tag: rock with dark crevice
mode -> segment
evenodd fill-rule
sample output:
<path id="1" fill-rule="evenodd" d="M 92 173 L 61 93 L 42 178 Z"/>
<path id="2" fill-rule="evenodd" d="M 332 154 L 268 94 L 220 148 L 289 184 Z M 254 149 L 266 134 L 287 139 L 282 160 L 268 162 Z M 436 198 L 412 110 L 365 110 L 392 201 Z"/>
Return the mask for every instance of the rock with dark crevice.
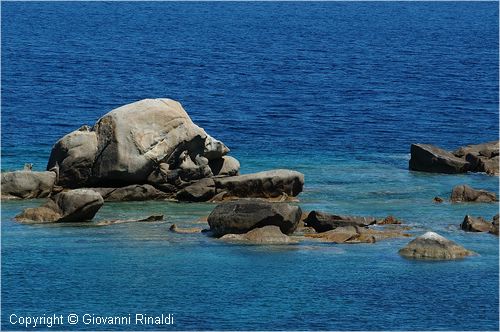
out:
<path id="1" fill-rule="evenodd" d="M 376 218 L 370 217 L 351 216 L 330 214 L 318 211 L 311 211 L 307 217 L 304 221 L 305 226 L 314 228 L 318 232 L 325 232 L 334 229 L 338 227 L 351 226 L 358 226 L 365 227 L 376 223 Z"/>
<path id="2" fill-rule="evenodd" d="M 212 231 L 214 236 L 219 237 L 228 234 L 240 234 L 245 233 L 255 228 L 272 225 L 277 226 L 281 229 L 281 232 L 288 235 L 294 232 L 300 219 L 301 213 L 300 207 L 284 203 L 272 203 L 260 200 L 250 199 L 223 203 L 215 207 L 208 218 L 208 223 Z"/>

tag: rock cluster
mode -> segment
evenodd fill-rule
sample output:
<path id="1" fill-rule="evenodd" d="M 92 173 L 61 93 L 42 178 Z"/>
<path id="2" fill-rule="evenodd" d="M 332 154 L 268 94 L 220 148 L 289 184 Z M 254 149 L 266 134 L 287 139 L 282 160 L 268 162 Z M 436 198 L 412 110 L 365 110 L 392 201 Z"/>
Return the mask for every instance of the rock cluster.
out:
<path id="1" fill-rule="evenodd" d="M 2 174 L 2 197 L 32 198 L 47 197 L 57 188 L 61 190 L 89 187 L 100 193 L 106 201 L 150 200 L 155 199 L 173 199 L 185 201 L 205 201 L 252 197 L 267 198 L 284 198 L 296 196 L 303 190 L 304 178 L 302 173 L 286 170 L 276 170 L 244 175 L 239 175 L 240 165 L 238 160 L 228 155 L 229 147 L 212 137 L 192 121 L 179 102 L 161 98 L 157 99 L 146 99 L 117 108 L 101 117 L 92 127 L 86 125 L 66 135 L 56 142 L 52 149 L 47 166 L 47 172 L 10 172 Z"/>
<path id="2" fill-rule="evenodd" d="M 500 141 L 496 141 L 475 145 L 469 145 L 458 149 L 452 152 L 447 151 L 435 146 L 427 144 L 411 144 L 411 158 L 409 162 L 409 166 L 410 170 L 439 173 L 446 173 L 450 174 L 470 172 L 484 172 L 491 175 L 499 175 L 499 145 Z"/>

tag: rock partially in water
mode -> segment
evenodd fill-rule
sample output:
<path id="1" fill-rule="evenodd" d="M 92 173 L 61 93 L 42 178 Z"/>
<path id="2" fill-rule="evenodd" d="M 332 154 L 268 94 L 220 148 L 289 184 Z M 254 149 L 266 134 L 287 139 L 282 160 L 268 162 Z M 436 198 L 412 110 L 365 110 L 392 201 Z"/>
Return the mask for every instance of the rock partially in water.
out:
<path id="1" fill-rule="evenodd" d="M 147 184 L 141 185 L 131 185 L 123 187 L 115 188 L 90 188 L 93 190 L 101 194 L 105 201 L 135 201 L 158 200 L 163 200 L 168 198 L 171 196 L 166 193 L 155 188 L 151 185 Z"/>
<path id="2" fill-rule="evenodd" d="M 73 132 L 62 138 L 53 148 L 47 168 L 53 168 L 57 163 L 60 167 L 62 184 L 66 186 L 84 187 L 89 185 L 100 186 L 106 185 L 117 186 L 145 183 L 152 172 L 162 163 L 168 163 L 170 170 L 183 169 L 182 165 L 189 159 L 194 165 L 196 157 L 204 157 L 208 160 L 221 159 L 229 150 L 223 143 L 211 137 L 201 128 L 194 124 L 179 102 L 169 99 L 145 99 L 118 108 L 108 113 L 98 120 L 91 130 Z"/>
<path id="3" fill-rule="evenodd" d="M 462 230 L 472 232 L 488 232 L 492 229 L 492 224 L 487 222 L 481 217 L 473 217 L 469 215 L 466 215 L 460 227 Z"/>
<path id="4" fill-rule="evenodd" d="M 1 173 L 1 193 L 2 199 L 11 198 L 31 199 L 32 198 L 44 198 L 49 196 L 54 186 L 56 179 L 56 173 L 51 171 L 41 172 L 35 172 L 28 170 L 23 171 L 5 172 Z"/>
<path id="5" fill-rule="evenodd" d="M 392 238 L 409 237 L 410 235 L 405 233 L 400 230 L 377 230 L 353 225 L 351 226 L 342 226 L 328 231 L 315 234 L 305 234 L 305 237 L 320 239 L 320 240 L 325 242 L 354 244 L 357 243 L 374 243 L 378 241 Z"/>
<path id="6" fill-rule="evenodd" d="M 377 220 L 376 223 L 378 225 L 387 225 L 392 224 L 397 225 L 402 224 L 402 221 L 391 215 L 388 216 L 382 220 Z"/>
<path id="7" fill-rule="evenodd" d="M 493 202 L 497 201 L 496 195 L 494 192 L 490 192 L 485 190 L 478 190 L 471 187 L 467 185 L 458 185 L 453 188 L 451 195 L 451 201 L 456 203 L 457 202 L 481 202 L 486 203 Z"/>
<path id="8" fill-rule="evenodd" d="M 263 227 L 255 228 L 243 234 L 227 234 L 221 237 L 220 239 L 228 241 L 241 242 L 252 244 L 266 245 L 289 244 L 297 243 L 297 241 L 292 239 L 288 236 L 282 233 L 278 226 L 265 226 Z"/>
<path id="9" fill-rule="evenodd" d="M 432 145 L 424 144 L 412 144 L 411 149 L 411 158 L 409 164 L 409 169 L 428 172 L 445 173 L 485 172 L 490 175 L 499 175 L 499 145 L 500 141 L 491 142 L 474 145 L 470 145 L 460 148 L 453 152 L 449 152 Z"/>
<path id="10" fill-rule="evenodd" d="M 97 226 L 106 226 L 116 224 L 128 223 L 145 222 L 151 222 L 162 221 L 164 217 L 163 215 L 152 215 L 150 216 L 145 218 L 139 219 L 128 219 L 124 220 L 120 219 L 112 220 L 104 220 L 100 221 L 95 224 Z"/>
<path id="11" fill-rule="evenodd" d="M 411 144 L 411 158 L 409 162 L 409 166 L 410 170 L 429 172 L 454 174 L 455 173 L 463 173 L 469 171 L 469 163 L 463 159 L 457 157 L 451 153 L 435 146 L 427 144 Z"/>
<path id="12" fill-rule="evenodd" d="M 302 191 L 304 183 L 304 175 L 298 172 L 289 170 L 280 169 L 229 177 L 214 178 L 216 187 L 219 192 L 224 191 L 230 196 L 244 198 L 248 197 L 261 198 L 268 198 L 279 197 L 285 194 L 289 196 L 296 196 Z"/>
<path id="13" fill-rule="evenodd" d="M 434 196 L 433 202 L 435 203 L 439 203 L 437 204 L 442 203 L 444 202 L 443 198 L 436 196 L 435 198 Z"/>
<path id="14" fill-rule="evenodd" d="M 52 222 L 79 222 L 91 220 L 102 206 L 104 201 L 101 195 L 97 192 L 87 189 L 74 189 L 76 190 L 65 191 L 58 194 L 51 198 L 43 205 L 39 207 L 26 209 L 20 214 L 14 218 L 19 221 Z"/>
<path id="15" fill-rule="evenodd" d="M 177 224 L 172 224 L 169 229 L 172 232 L 182 234 L 187 234 L 200 233 L 204 230 L 202 229 L 197 227 L 189 228 L 181 228 L 176 225 Z"/>
<path id="16" fill-rule="evenodd" d="M 490 233 L 498 236 L 499 234 L 499 214 L 496 214 L 493 218 L 492 225 L 490 231 L 489 231 Z"/>
<path id="17" fill-rule="evenodd" d="M 406 258 L 417 259 L 449 260 L 463 258 L 467 256 L 474 255 L 474 253 L 434 232 L 427 232 L 408 243 L 405 247 L 399 250 L 399 254 Z"/>
<path id="18" fill-rule="evenodd" d="M 272 203 L 260 200 L 240 200 L 220 204 L 212 211 L 208 218 L 208 223 L 212 231 L 214 236 L 219 237 L 228 234 L 240 234 L 245 233 L 255 228 L 271 225 L 278 226 L 284 234 L 292 234 L 295 230 L 300 219 L 301 213 L 300 207 L 282 203 Z"/>
<path id="19" fill-rule="evenodd" d="M 305 227 L 312 227 L 318 232 L 325 232 L 334 229 L 338 227 L 349 226 L 360 226 L 365 227 L 372 224 L 376 223 L 376 218 L 372 217 L 347 216 L 343 215 L 335 215 L 317 211 L 311 211 L 307 217 L 304 221 Z"/>

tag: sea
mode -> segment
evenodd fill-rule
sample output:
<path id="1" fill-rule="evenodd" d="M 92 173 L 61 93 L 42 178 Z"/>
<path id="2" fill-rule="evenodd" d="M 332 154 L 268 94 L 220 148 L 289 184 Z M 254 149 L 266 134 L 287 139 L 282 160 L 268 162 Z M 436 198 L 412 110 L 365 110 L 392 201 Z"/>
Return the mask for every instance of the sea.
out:
<path id="1" fill-rule="evenodd" d="M 384 218 L 390 214 L 402 219 L 416 236 L 432 230 L 478 254 L 458 261 L 412 261 L 400 257 L 398 252 L 411 238 L 392 239 L 372 244 L 344 245 L 307 241 L 287 246 L 259 246 L 228 244 L 203 234 L 173 234 L 170 225 L 207 228 L 205 218 L 216 205 L 207 203 L 139 202 L 105 203 L 94 220 L 142 218 L 154 214 L 164 214 L 163 222 L 118 224 L 105 227 L 89 225 L 25 225 L 12 220 L 24 208 L 38 206 L 43 200 L 3 201 L 1 207 L 1 330 L 495 330 L 499 329 L 499 238 L 488 233 L 467 233 L 458 228 L 466 214 L 491 219 L 498 212 L 499 204 L 434 204 L 435 195 L 448 200 L 453 185 L 464 184 L 498 193 L 499 178 L 482 174 L 431 174 L 407 170 L 411 143 L 430 143 L 452 151 L 463 145 L 499 140 L 499 2 L 1 2 L 1 170 L 22 169 L 25 163 L 32 163 L 34 170 L 44 170 L 53 144 L 64 135 L 86 124 L 90 125 L 113 108 L 145 98 L 170 98 L 180 101 L 194 122 L 232 149 L 230 153 L 240 161 L 242 174 L 278 168 L 296 169 L 305 175 L 304 191 L 298 196 L 302 210 Z M 172 317 L 173 323 L 136 323 L 136 315 Z M 100 317 L 131 317 L 130 324 L 108 324 Z"/>

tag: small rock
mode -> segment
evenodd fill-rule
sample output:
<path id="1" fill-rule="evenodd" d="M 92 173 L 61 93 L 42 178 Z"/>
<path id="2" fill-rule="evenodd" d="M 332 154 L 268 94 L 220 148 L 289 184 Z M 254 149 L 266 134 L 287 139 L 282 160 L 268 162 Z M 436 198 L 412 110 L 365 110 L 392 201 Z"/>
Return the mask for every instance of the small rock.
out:
<path id="1" fill-rule="evenodd" d="M 182 234 L 202 233 L 202 229 L 200 228 L 179 228 L 176 224 L 172 224 L 169 229 L 172 232 Z"/>
<path id="2" fill-rule="evenodd" d="M 473 217 L 469 215 L 466 215 L 460 227 L 462 230 L 472 232 L 488 232 L 491 230 L 492 224 L 485 221 L 483 218 L 479 217 Z"/>
<path id="3" fill-rule="evenodd" d="M 344 215 L 333 215 L 322 212 L 316 211 L 311 211 L 306 219 L 304 220 L 305 226 L 312 227 L 318 232 L 325 232 L 334 229 L 338 227 L 347 226 L 362 226 L 364 227 L 376 223 L 376 219 L 372 217 L 342 216 Z"/>
<path id="4" fill-rule="evenodd" d="M 399 250 L 399 254 L 407 258 L 416 259 L 425 259 L 446 260 L 457 259 L 476 254 L 474 252 L 470 251 L 434 232 L 427 232 L 408 243 L 405 247 Z"/>
<path id="5" fill-rule="evenodd" d="M 284 234 L 292 234 L 296 229 L 301 215 L 301 211 L 300 207 L 282 203 L 272 203 L 260 200 L 252 199 L 254 200 L 242 200 L 223 203 L 217 206 L 211 213 L 208 218 L 208 223 L 215 237 L 219 237 L 228 234 L 238 234 L 245 233 L 255 228 L 271 225 L 278 226 Z"/>
<path id="6" fill-rule="evenodd" d="M 433 201 L 436 203 L 442 203 L 444 201 L 441 197 L 435 196 L 437 197 L 434 197 Z"/>
<path id="7" fill-rule="evenodd" d="M 499 234 L 499 214 L 496 214 L 493 218 L 492 224 L 491 228 L 489 232 L 493 234 L 498 236 Z"/>
<path id="8" fill-rule="evenodd" d="M 265 226 L 260 228 L 256 228 L 244 234 L 227 234 L 221 237 L 222 240 L 244 242 L 252 244 L 268 245 L 273 244 L 273 245 L 280 244 L 288 244 L 297 243 L 297 241 L 293 240 L 288 236 L 282 233 L 278 226 Z"/>
<path id="9" fill-rule="evenodd" d="M 455 203 L 458 202 L 481 202 L 486 203 L 493 202 L 497 201 L 495 193 L 484 190 L 477 190 L 467 185 L 458 185 L 453 188 L 451 195 L 451 201 Z"/>
<path id="10" fill-rule="evenodd" d="M 389 216 L 382 220 L 379 220 L 375 223 L 379 225 L 396 224 L 402 224 L 402 222 L 393 216 L 391 215 L 389 215 Z"/>

